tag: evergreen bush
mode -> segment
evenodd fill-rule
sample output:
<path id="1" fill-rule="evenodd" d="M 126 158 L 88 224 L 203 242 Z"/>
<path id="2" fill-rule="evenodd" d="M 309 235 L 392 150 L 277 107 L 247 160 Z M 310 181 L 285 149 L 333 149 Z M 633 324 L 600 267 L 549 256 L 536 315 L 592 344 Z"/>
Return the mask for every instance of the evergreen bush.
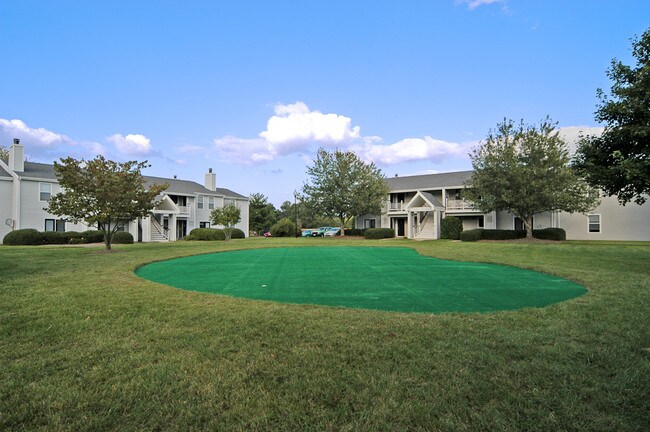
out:
<path id="1" fill-rule="evenodd" d="M 441 234 L 440 238 L 445 239 L 459 240 L 461 233 L 463 230 L 463 225 L 462 220 L 456 217 L 446 216 L 441 222 Z"/>
<path id="2" fill-rule="evenodd" d="M 365 239 L 376 239 L 395 238 L 395 231 L 390 228 L 370 228 L 365 230 Z"/>
<path id="3" fill-rule="evenodd" d="M 39 245 L 43 244 L 43 235 L 35 229 L 20 229 L 9 232 L 3 239 L 3 243 L 7 245 Z"/>
<path id="4" fill-rule="evenodd" d="M 288 218 L 283 218 L 276 223 L 271 229 L 271 233 L 273 237 L 291 237 L 295 236 L 296 230 L 296 225 Z"/>

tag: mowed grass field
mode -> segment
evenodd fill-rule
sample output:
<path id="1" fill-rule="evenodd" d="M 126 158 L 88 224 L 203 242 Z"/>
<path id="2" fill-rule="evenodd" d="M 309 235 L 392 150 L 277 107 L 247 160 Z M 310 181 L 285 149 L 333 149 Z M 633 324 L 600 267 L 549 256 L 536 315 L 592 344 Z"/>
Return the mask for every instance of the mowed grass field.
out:
<path id="1" fill-rule="evenodd" d="M 0 430 L 330 430 L 334 431 L 457 430 L 538 430 L 623 431 L 646 430 L 650 420 L 650 243 L 594 243 L 566 242 L 561 244 L 425 242 L 262 238 L 223 242 L 117 245 L 111 254 L 101 253 L 101 249 L 76 247 L 0 247 Z M 414 314 L 264 302 L 175 289 L 138 278 L 133 272 L 137 267 L 156 260 L 221 251 L 266 247 L 295 247 L 317 245 L 410 246 L 422 254 L 444 259 L 499 263 L 541 271 L 573 280 L 589 288 L 587 295 L 546 307 L 494 313 Z"/>

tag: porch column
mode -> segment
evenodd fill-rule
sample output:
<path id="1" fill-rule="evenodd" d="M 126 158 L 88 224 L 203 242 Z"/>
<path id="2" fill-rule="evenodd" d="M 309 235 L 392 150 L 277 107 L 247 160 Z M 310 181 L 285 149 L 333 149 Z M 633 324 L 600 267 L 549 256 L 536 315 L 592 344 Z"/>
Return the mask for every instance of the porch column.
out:
<path id="1" fill-rule="evenodd" d="M 407 225 L 405 228 L 405 230 L 406 238 L 411 239 L 412 237 L 412 231 L 411 233 L 412 227 L 412 214 L 410 210 L 407 213 Z"/>
<path id="2" fill-rule="evenodd" d="M 176 215 L 174 214 L 170 214 L 170 220 L 169 225 L 170 223 L 169 230 L 169 241 L 176 241 L 177 237 L 176 232 L 177 232 L 177 228 Z"/>

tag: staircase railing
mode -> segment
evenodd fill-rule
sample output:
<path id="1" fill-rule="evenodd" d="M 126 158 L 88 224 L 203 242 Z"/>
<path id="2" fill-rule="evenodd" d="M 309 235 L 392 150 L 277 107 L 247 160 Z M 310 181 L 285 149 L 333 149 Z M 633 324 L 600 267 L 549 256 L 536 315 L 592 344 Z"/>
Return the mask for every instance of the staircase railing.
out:
<path id="1" fill-rule="evenodd" d="M 164 228 L 158 221 L 154 216 L 150 217 L 151 223 L 151 224 L 158 233 L 160 235 L 166 239 L 169 240 L 169 236 L 168 232 L 169 230 Z"/>
<path id="2" fill-rule="evenodd" d="M 431 215 L 429 214 L 432 212 L 425 212 L 425 217 L 420 221 L 419 219 L 418 223 L 414 237 L 418 237 L 422 232 L 426 226 L 426 223 Z"/>

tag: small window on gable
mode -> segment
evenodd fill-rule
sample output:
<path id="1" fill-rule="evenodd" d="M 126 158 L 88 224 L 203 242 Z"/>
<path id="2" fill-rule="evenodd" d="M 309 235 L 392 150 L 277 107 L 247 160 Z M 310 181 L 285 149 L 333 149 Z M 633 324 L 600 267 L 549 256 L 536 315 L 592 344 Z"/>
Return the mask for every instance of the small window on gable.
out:
<path id="1" fill-rule="evenodd" d="M 592 215 L 588 215 L 588 232 L 593 233 L 597 233 L 601 232 L 601 215 L 597 214 L 590 214 Z"/>
<path id="2" fill-rule="evenodd" d="M 203 209 L 204 207 L 204 197 L 200 195 L 198 197 L 197 204 L 197 208 L 199 209 Z"/>
<path id="3" fill-rule="evenodd" d="M 50 183 L 40 183 L 39 186 L 39 197 L 40 201 L 44 201 L 46 202 L 50 200 L 52 193 L 52 184 Z"/>

